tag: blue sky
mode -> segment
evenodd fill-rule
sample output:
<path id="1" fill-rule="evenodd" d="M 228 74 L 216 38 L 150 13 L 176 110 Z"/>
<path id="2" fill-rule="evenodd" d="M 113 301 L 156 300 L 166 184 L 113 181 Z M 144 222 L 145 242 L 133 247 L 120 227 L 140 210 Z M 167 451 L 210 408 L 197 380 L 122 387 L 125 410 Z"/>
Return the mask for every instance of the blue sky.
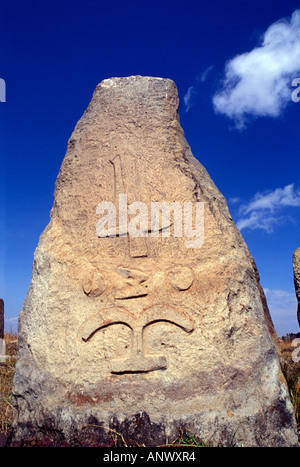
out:
<path id="1" fill-rule="evenodd" d="M 72 131 L 88 104 L 95 88 L 103 79 L 116 76 L 147 75 L 173 79 L 178 87 L 181 123 L 194 155 L 206 168 L 228 202 L 229 208 L 257 264 L 278 335 L 299 331 L 296 315 L 296 301 L 293 280 L 292 253 L 300 244 L 300 192 L 299 145 L 300 104 L 297 100 L 297 85 L 292 85 L 293 80 L 300 78 L 300 1 L 285 0 L 221 1 L 163 0 L 115 1 L 69 0 L 5 1 L 1 3 L 0 20 L 0 77 L 6 84 L 6 102 L 0 102 L 0 155 L 1 159 L 0 204 L 0 295 L 5 301 L 6 329 L 16 329 L 16 320 L 30 284 L 33 255 L 40 235 L 48 223 L 53 200 L 54 184 Z"/>

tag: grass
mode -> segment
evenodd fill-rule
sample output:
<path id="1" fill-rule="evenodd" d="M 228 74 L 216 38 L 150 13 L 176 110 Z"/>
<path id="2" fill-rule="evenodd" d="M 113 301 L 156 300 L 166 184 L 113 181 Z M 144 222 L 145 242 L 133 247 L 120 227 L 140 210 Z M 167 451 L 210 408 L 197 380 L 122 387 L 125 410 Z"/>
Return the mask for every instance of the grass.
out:
<path id="1" fill-rule="evenodd" d="M 9 357 L 4 364 L 0 364 L 0 433 L 4 434 L 8 434 L 11 429 L 12 419 L 12 407 L 11 403 L 13 379 L 15 368 L 17 349 L 17 335 L 11 332 L 5 334 L 4 338 L 6 345 L 6 353 Z M 291 400 L 293 404 L 298 430 L 299 443 L 300 441 L 300 362 L 294 362 L 292 358 L 292 354 L 295 349 L 291 343 L 296 336 L 290 335 L 280 339 L 280 343 L 282 352 L 282 369 L 288 385 Z M 171 445 L 178 446 L 209 447 L 209 443 L 204 442 L 193 435 L 181 432 L 179 438 Z M 120 433 L 115 433 L 115 437 L 122 436 Z"/>
<path id="2" fill-rule="evenodd" d="M 186 432 L 182 430 L 180 430 L 180 434 L 178 438 L 170 445 L 165 445 L 167 446 L 180 447 L 211 447 L 211 443 L 205 442 L 196 436 L 188 432 Z"/>
<path id="3" fill-rule="evenodd" d="M 291 334 L 285 337 L 280 339 L 280 343 L 282 354 L 282 370 L 286 379 L 288 386 L 291 400 L 294 407 L 295 416 L 297 424 L 299 443 L 300 441 L 300 362 L 293 361 L 292 355 L 296 348 L 291 344 L 296 336 Z M 299 352 L 296 353 L 299 355 Z"/>
<path id="4" fill-rule="evenodd" d="M 12 407 L 11 402 L 12 390 L 13 378 L 15 369 L 17 349 L 17 335 L 11 332 L 5 334 L 4 338 L 6 345 L 6 354 L 10 357 L 3 363 L 0 362 L 0 433 L 6 434 L 10 431 L 11 427 L 12 417 Z"/>

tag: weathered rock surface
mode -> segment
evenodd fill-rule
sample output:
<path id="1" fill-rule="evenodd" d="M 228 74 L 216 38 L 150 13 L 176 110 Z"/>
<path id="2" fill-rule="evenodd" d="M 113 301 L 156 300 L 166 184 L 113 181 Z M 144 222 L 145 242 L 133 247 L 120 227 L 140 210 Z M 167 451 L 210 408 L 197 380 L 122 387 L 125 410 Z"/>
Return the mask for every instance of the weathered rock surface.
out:
<path id="1" fill-rule="evenodd" d="M 295 287 L 296 295 L 298 302 L 297 316 L 299 325 L 300 327 L 300 248 L 298 248 L 294 251 L 293 256 L 293 261 L 294 279 L 294 283 Z"/>
<path id="2" fill-rule="evenodd" d="M 244 442 L 246 446 L 290 446 L 298 444 L 293 410 L 271 333 L 276 337 L 258 281 L 255 265 L 243 239 L 230 216 L 226 202 L 203 167 L 193 156 L 179 122 L 177 89 L 171 80 L 139 76 L 105 80 L 97 86 L 90 104 L 71 136 L 56 184 L 50 223 L 41 236 L 34 258 L 32 281 L 19 320 L 19 351 L 14 383 L 14 440 L 36 437 L 53 436 L 72 444 L 85 441 L 109 442 L 113 429 L 123 435 L 128 445 L 155 445 L 175 440 L 181 427 L 212 443 Z M 118 203 L 119 195 L 126 193 L 128 210 L 134 201 L 144 202 L 150 213 L 150 202 L 187 203 L 204 203 L 205 238 L 201 248 L 187 248 L 188 234 L 176 237 L 174 217 L 169 223 L 163 219 L 156 237 L 150 235 L 144 212 L 140 220 L 144 237 L 133 238 L 121 218 L 115 237 L 99 238 L 100 202 Z M 162 236 L 170 224 L 172 235 Z"/>
<path id="3" fill-rule="evenodd" d="M 5 362 L 6 360 L 6 344 L 4 339 L 0 338 L 0 362 Z"/>

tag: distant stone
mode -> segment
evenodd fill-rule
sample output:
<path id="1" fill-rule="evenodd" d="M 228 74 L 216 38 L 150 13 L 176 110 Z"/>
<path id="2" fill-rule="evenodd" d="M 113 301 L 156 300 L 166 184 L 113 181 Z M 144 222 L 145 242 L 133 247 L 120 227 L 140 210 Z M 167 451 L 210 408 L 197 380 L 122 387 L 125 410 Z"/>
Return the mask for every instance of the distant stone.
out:
<path id="1" fill-rule="evenodd" d="M 0 362 L 5 362 L 6 360 L 6 344 L 4 338 L 4 303 L 3 299 L 0 299 Z"/>
<path id="2" fill-rule="evenodd" d="M 88 442 L 110 445 L 112 434 L 132 446 L 141 445 L 154 446 L 174 441 L 183 429 L 212 444 L 259 446 L 297 446 L 296 420 L 276 349 L 276 336 L 254 262 L 242 237 L 231 217 L 225 200 L 202 165 L 193 156 L 179 121 L 177 88 L 170 79 L 135 76 L 105 80 L 97 86 L 90 104 L 72 134 L 56 183 L 50 223 L 42 234 L 34 256 L 32 281 L 19 318 L 19 350 L 14 382 L 14 440 L 53 438 L 71 445 Z M 167 203 L 173 212 L 160 211 L 157 215 L 157 203 Z"/>
<path id="3" fill-rule="evenodd" d="M 5 362 L 6 360 L 6 344 L 4 339 L 0 338 L 0 362 Z"/>
<path id="4" fill-rule="evenodd" d="M 3 299 L 0 299 L 0 339 L 3 339 L 4 337 L 4 303 Z"/>
<path id="5" fill-rule="evenodd" d="M 293 256 L 293 262 L 294 278 L 294 282 L 296 294 L 298 302 L 297 316 L 299 325 L 300 327 L 300 248 L 298 248 L 294 251 Z"/>

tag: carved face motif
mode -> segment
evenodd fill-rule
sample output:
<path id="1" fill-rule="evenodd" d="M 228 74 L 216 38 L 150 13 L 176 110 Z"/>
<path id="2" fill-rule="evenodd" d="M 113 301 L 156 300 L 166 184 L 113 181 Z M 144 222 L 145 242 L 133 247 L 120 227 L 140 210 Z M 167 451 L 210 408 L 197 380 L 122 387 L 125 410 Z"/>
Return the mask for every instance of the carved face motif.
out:
<path id="1" fill-rule="evenodd" d="M 96 333 L 102 329 L 115 324 L 121 324 L 128 327 L 131 332 L 131 345 L 129 358 L 113 360 L 111 362 L 111 372 L 116 374 L 127 373 L 148 372 L 167 368 L 167 358 L 163 355 L 145 355 L 144 346 L 144 330 L 152 324 L 159 322 L 167 322 L 177 326 L 187 333 L 191 333 L 194 328 L 194 324 L 184 311 L 169 303 L 155 303 L 155 293 L 159 297 L 157 290 L 161 289 L 164 282 L 169 289 L 170 296 L 187 290 L 193 285 L 194 277 L 192 269 L 186 266 L 177 267 L 151 275 L 140 270 L 120 267 L 115 271 L 105 275 L 103 272 L 95 271 L 85 278 L 83 282 L 83 290 L 86 295 L 94 300 L 103 295 L 109 300 L 110 305 L 90 317 L 83 325 L 81 335 L 83 341 L 88 342 Z"/>

